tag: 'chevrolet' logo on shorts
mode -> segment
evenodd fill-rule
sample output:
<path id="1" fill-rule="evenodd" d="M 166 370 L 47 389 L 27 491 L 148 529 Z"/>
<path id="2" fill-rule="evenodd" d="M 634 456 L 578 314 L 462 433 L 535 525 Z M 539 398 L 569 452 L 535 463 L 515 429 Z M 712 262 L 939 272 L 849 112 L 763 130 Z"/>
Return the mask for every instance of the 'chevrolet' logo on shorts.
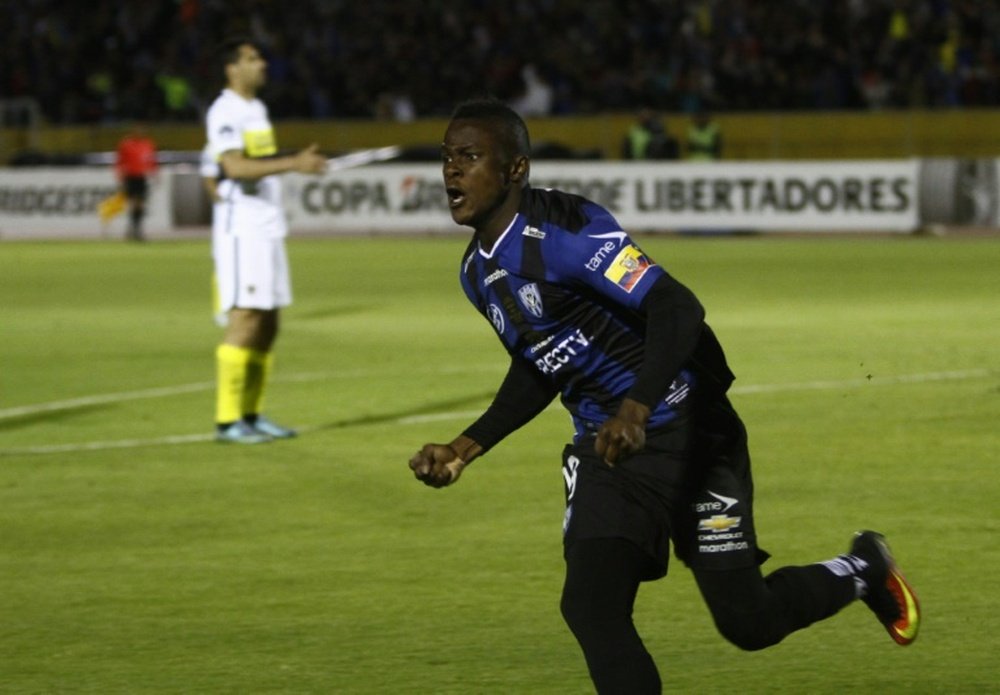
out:
<path id="1" fill-rule="evenodd" d="M 737 526 L 741 523 L 741 517 L 737 516 L 733 517 L 723 514 L 721 515 L 714 515 L 708 519 L 703 519 L 699 521 L 699 531 L 704 531 L 721 532 Z"/>

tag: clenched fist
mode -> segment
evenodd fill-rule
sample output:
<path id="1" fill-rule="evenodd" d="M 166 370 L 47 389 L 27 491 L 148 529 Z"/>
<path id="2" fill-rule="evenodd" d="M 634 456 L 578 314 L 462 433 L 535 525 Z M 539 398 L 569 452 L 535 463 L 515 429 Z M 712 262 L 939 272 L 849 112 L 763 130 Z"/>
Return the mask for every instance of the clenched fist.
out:
<path id="1" fill-rule="evenodd" d="M 457 481 L 467 463 L 460 458 L 451 445 L 427 444 L 409 460 L 409 466 L 417 479 L 432 487 L 439 488 L 447 486 Z"/>

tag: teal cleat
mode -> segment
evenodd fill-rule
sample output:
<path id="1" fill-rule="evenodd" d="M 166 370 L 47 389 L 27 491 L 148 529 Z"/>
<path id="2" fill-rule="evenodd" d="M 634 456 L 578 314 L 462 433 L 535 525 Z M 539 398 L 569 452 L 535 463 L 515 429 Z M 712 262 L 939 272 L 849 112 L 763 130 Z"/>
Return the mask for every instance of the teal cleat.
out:
<path id="1" fill-rule="evenodd" d="M 275 423 L 262 415 L 258 415 L 251 426 L 256 432 L 266 435 L 274 439 L 286 439 L 296 437 L 298 433 L 293 429 L 284 427 Z"/>
<path id="2" fill-rule="evenodd" d="M 272 441 L 273 437 L 255 429 L 243 421 L 238 421 L 233 423 L 224 429 L 218 431 L 216 435 L 216 441 L 220 443 L 251 444 L 260 444 Z"/>

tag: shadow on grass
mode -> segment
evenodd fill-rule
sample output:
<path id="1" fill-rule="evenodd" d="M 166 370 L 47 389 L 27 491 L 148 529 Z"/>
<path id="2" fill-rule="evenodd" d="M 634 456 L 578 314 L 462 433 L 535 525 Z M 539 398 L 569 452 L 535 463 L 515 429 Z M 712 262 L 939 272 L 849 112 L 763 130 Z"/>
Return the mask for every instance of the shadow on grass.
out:
<path id="1" fill-rule="evenodd" d="M 380 306 L 376 304 L 348 304 L 346 305 L 341 305 L 317 307 L 309 309 L 297 310 L 293 313 L 289 311 L 290 316 L 297 320 L 319 320 L 336 317 L 367 313 L 378 309 Z"/>
<path id="2" fill-rule="evenodd" d="M 57 408 L 0 419 L 0 432 L 13 430 L 39 423 L 50 424 L 56 424 L 89 413 L 112 408 L 115 404 L 83 404 L 75 406 L 69 405 L 65 407 Z"/>
<path id="3" fill-rule="evenodd" d="M 495 390 L 490 390 L 457 398 L 439 401 L 422 406 L 355 417 L 317 425 L 309 428 L 309 432 L 315 432 L 399 421 L 405 418 L 434 414 L 456 408 L 468 407 L 488 401 L 494 396 Z"/>
<path id="4" fill-rule="evenodd" d="M 73 452 L 94 451 L 188 444 L 208 444 L 215 446 L 213 432 L 205 432 L 196 434 L 169 435 L 153 438 L 136 438 L 70 443 L 48 444 L 0 449 L 0 457 L 52 454 L 63 454 Z M 301 428 L 300 433 L 311 433 L 402 421 L 406 418 L 447 413 L 454 408 L 469 407 L 490 400 L 495 393 L 491 390 L 452 399 L 438 401 L 421 406 L 339 420 Z M 26 419 L 53 421 L 72 416 L 83 410 L 110 406 L 89 405 L 80 408 L 27 416 L 17 419 L 22 422 Z"/>

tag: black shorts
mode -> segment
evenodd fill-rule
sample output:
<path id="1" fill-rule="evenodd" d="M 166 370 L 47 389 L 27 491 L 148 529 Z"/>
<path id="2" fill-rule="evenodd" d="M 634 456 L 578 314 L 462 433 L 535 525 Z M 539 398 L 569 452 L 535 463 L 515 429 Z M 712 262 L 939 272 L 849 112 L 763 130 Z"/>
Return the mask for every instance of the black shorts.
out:
<path id="1" fill-rule="evenodd" d="M 148 192 L 148 185 L 146 177 L 142 176 L 126 176 L 123 181 L 123 188 L 125 195 L 129 198 L 145 200 Z"/>
<path id="2" fill-rule="evenodd" d="M 564 547 L 582 539 L 617 537 L 628 539 L 641 548 L 652 560 L 647 579 L 661 578 L 667 572 L 670 542 L 674 544 L 675 554 L 690 567 L 700 569 L 731 569 L 759 565 L 769 556 L 757 547 L 752 514 L 753 488 L 745 427 L 724 395 L 699 405 L 679 420 L 647 436 L 646 448 L 609 468 L 594 451 L 592 437 L 563 449 L 563 468 L 567 505 L 564 527 Z"/>

